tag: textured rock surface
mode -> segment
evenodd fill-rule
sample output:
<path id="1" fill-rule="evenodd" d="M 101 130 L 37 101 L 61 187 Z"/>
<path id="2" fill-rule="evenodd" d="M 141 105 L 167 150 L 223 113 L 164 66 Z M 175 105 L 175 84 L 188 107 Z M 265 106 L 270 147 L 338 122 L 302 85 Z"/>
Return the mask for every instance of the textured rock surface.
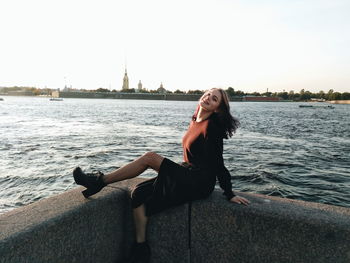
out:
<path id="1" fill-rule="evenodd" d="M 214 192 L 212 196 L 204 201 L 194 202 L 192 206 L 191 235 L 192 243 L 191 250 L 192 262 L 317 262 L 350 262 L 350 209 L 339 207 L 293 200 L 270 197 L 252 194 L 240 194 L 251 200 L 251 205 L 245 206 L 226 202 L 219 192 Z"/>
<path id="2" fill-rule="evenodd" d="M 245 193 L 240 193 L 251 200 L 251 205 L 246 206 L 229 203 L 223 197 L 220 191 L 215 191 L 209 199 L 192 202 L 189 219 L 189 204 L 183 205 L 153 216 L 149 220 L 147 237 L 152 250 L 152 263 L 212 262 L 350 262 L 350 209 L 339 207 Z M 130 201 L 130 189 L 145 179 L 140 178 L 111 185 L 89 199 L 85 199 L 81 193 L 82 187 L 67 192 L 0 215 L 0 262 L 107 262 L 122 262 L 134 241 L 135 232 Z"/>
<path id="3" fill-rule="evenodd" d="M 187 204 L 171 209 L 155 215 L 149 218 L 147 232 L 147 237 L 151 250 L 152 255 L 151 259 L 151 263 L 176 263 L 189 262 L 189 245 L 188 204 Z M 134 230 L 132 218 L 131 207 L 127 216 L 127 225 L 128 233 L 126 237 L 125 250 L 129 252 L 131 244 L 135 241 L 134 236 Z M 128 190 L 130 192 L 136 184 L 142 181 L 144 179 L 134 179 L 129 182 L 125 181 L 117 184 L 118 186 Z"/>
<path id="4" fill-rule="evenodd" d="M 60 195 L 46 199 L 2 215 L 0 217 L 0 262 L 111 262 L 123 256 L 122 244 L 125 237 L 124 225 L 126 221 L 124 219 L 127 212 L 127 190 L 106 189 L 88 200 L 83 197 L 81 193 L 82 188 L 78 188 Z"/>

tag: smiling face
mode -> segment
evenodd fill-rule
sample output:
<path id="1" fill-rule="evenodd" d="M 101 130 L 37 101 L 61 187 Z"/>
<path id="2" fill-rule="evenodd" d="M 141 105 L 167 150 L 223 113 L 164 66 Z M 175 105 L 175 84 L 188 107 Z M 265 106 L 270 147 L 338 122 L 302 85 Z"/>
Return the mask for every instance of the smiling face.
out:
<path id="1" fill-rule="evenodd" d="M 221 92 L 217 89 L 213 88 L 215 89 L 211 89 L 205 92 L 200 99 L 199 102 L 200 107 L 205 110 L 210 112 L 214 112 L 219 108 L 222 98 Z"/>

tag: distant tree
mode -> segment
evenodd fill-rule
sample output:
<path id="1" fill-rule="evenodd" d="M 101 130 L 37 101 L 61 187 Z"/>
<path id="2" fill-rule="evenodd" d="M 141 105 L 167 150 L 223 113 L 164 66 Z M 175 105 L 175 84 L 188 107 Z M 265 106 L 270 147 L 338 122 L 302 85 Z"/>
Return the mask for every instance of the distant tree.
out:
<path id="1" fill-rule="evenodd" d="M 289 97 L 287 92 L 280 92 L 276 94 L 276 97 L 279 97 L 283 99 L 283 100 L 287 100 Z"/>
<path id="2" fill-rule="evenodd" d="M 345 92 L 343 93 L 342 94 L 341 99 L 344 100 L 350 100 L 350 93 L 349 92 Z"/>
<path id="3" fill-rule="evenodd" d="M 311 92 L 307 91 L 304 90 L 306 89 L 302 89 L 300 92 L 300 100 L 305 100 L 303 101 L 308 100 L 311 98 Z"/>
<path id="4" fill-rule="evenodd" d="M 294 91 L 292 90 L 290 90 L 288 94 L 289 99 L 293 99 L 294 95 Z"/>
<path id="5" fill-rule="evenodd" d="M 310 100 L 312 96 L 312 93 L 308 91 L 305 91 L 302 97 L 302 100 Z"/>
<path id="6" fill-rule="evenodd" d="M 341 93 L 337 92 L 333 92 L 330 97 L 330 100 L 340 100 L 342 97 Z"/>
<path id="7" fill-rule="evenodd" d="M 197 90 L 190 90 L 186 92 L 188 93 L 186 94 L 203 94 L 204 92 L 205 91 Z"/>
<path id="8" fill-rule="evenodd" d="M 110 90 L 103 88 L 99 88 L 95 91 L 98 92 L 110 92 Z"/>
<path id="9" fill-rule="evenodd" d="M 253 92 L 252 95 L 256 96 L 260 96 L 262 95 L 258 92 Z"/>
<path id="10" fill-rule="evenodd" d="M 226 89 L 226 93 L 231 97 L 235 96 L 235 92 L 233 88 L 232 87 L 228 87 L 228 89 Z"/>
<path id="11" fill-rule="evenodd" d="M 133 88 L 129 89 L 126 89 L 121 91 L 121 92 L 130 93 L 135 93 L 135 89 Z"/>
<path id="12" fill-rule="evenodd" d="M 264 93 L 260 94 L 267 97 L 271 97 L 272 96 L 272 92 L 266 92 Z"/>
<path id="13" fill-rule="evenodd" d="M 238 90 L 236 91 L 235 92 L 235 96 L 241 97 L 245 95 L 246 94 L 242 91 Z"/>
<path id="14" fill-rule="evenodd" d="M 292 94 L 293 98 L 291 98 L 295 101 L 300 101 L 301 99 L 301 97 L 299 93 L 294 93 L 294 90 L 293 92 L 293 96 Z M 290 97 L 290 92 L 289 95 Z"/>
<path id="15" fill-rule="evenodd" d="M 186 93 L 178 89 L 173 92 L 176 94 L 183 94 Z"/>
<path id="16" fill-rule="evenodd" d="M 326 96 L 326 100 L 332 100 L 333 95 L 334 91 L 335 90 L 331 89 L 327 92 Z"/>
<path id="17" fill-rule="evenodd" d="M 142 90 L 138 90 L 138 92 L 143 93 L 149 93 L 149 91 L 145 88 L 140 89 Z"/>
<path id="18" fill-rule="evenodd" d="M 322 91 L 320 91 L 314 96 L 317 98 L 321 99 L 325 99 L 326 97 L 326 93 L 325 95 L 324 91 L 320 90 Z"/>

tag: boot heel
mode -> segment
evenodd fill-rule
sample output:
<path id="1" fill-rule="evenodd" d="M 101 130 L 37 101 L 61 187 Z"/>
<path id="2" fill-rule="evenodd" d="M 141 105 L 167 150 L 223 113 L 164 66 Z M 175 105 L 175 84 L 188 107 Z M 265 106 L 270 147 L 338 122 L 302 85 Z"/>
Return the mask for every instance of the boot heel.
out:
<path id="1" fill-rule="evenodd" d="M 86 198 L 87 198 L 92 195 L 93 195 L 99 191 L 99 190 L 87 188 L 86 190 L 82 191 L 83 196 Z"/>
<path id="2" fill-rule="evenodd" d="M 85 198 L 87 198 L 92 195 L 96 194 L 98 192 L 108 184 L 104 183 L 103 178 L 104 174 L 98 171 L 97 173 L 89 173 L 85 174 L 81 169 L 82 168 L 78 167 L 74 169 L 73 174 L 74 179 L 77 184 L 80 185 L 84 186 L 86 188 L 82 193 Z"/>

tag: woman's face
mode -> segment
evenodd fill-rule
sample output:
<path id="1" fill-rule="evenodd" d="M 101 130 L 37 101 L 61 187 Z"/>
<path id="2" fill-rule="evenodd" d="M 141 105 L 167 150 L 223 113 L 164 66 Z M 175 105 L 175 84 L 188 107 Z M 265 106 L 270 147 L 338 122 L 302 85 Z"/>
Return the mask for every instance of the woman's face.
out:
<path id="1" fill-rule="evenodd" d="M 217 110 L 221 102 L 222 98 L 222 96 L 219 90 L 217 89 L 212 89 L 207 91 L 206 91 L 200 99 L 199 102 L 200 107 L 207 111 L 213 112 Z"/>

